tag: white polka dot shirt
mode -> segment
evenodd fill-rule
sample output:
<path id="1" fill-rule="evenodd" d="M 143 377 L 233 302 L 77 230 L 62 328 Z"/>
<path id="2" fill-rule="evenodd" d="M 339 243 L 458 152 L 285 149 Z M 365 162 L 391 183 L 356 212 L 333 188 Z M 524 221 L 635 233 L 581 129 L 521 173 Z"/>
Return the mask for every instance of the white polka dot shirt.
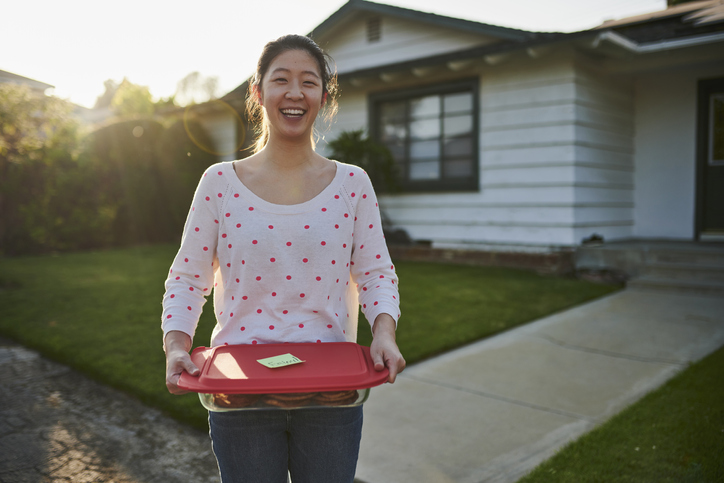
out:
<path id="1" fill-rule="evenodd" d="M 336 174 L 332 182 L 316 197 L 304 203 L 293 205 L 272 204 L 258 197 L 240 182 L 230 161 L 209 166 L 198 185 L 186 223 L 180 248 L 169 273 L 163 303 L 162 328 L 164 332 L 179 330 L 193 337 L 206 297 L 213 292 L 217 324 L 212 334 L 211 345 L 293 342 L 335 342 L 356 340 L 358 307 L 371 323 L 382 313 L 387 313 L 397 321 L 400 315 L 396 274 L 385 243 L 376 197 L 367 174 L 358 167 L 336 162 Z"/>

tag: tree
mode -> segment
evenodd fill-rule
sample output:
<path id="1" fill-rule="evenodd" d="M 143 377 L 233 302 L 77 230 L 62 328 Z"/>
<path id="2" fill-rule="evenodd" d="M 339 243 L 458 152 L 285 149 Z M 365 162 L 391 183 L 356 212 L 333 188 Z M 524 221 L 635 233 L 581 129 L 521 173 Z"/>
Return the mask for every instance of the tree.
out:
<path id="1" fill-rule="evenodd" d="M 155 109 L 154 103 L 148 87 L 131 83 L 127 78 L 124 78 L 112 98 L 111 105 L 116 114 L 122 117 L 137 116 L 149 116 L 153 114 Z"/>
<path id="2" fill-rule="evenodd" d="M 183 106 L 191 104 L 205 102 L 216 98 L 218 91 L 218 77 L 205 77 L 196 71 L 190 73 L 178 82 L 175 97 L 179 104 Z"/>
<path id="3" fill-rule="evenodd" d="M 0 83 L 0 253 L 8 255 L 38 251 L 75 248 L 80 244 L 94 245 L 94 237 L 103 238 L 109 213 L 102 210 L 86 194 L 94 185 L 87 172 L 82 170 L 79 164 L 79 124 L 71 117 L 72 105 L 61 99 L 34 94 L 25 86 Z M 89 225 L 98 229 L 94 234 L 84 231 Z"/>

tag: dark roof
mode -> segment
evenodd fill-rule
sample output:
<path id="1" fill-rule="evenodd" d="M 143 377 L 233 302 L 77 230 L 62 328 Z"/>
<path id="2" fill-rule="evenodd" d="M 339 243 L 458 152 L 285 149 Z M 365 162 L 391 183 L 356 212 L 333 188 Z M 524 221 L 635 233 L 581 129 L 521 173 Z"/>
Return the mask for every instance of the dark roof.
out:
<path id="1" fill-rule="evenodd" d="M 369 13 L 393 16 L 455 29 L 499 38 L 503 40 L 523 41 L 534 33 L 523 30 L 503 27 L 430 13 L 394 6 L 376 3 L 365 0 L 349 0 L 347 3 L 311 31 L 308 36 L 315 39 L 324 35 L 348 15 L 355 13 Z"/>

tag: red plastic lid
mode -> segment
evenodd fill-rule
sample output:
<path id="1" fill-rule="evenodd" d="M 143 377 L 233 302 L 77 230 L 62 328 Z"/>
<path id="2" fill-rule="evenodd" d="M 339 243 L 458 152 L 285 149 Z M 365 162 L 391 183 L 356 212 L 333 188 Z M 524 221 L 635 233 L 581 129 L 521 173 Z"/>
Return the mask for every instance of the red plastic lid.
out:
<path id="1" fill-rule="evenodd" d="M 330 391 L 343 391 L 368 388 L 382 384 L 387 380 L 389 373 L 387 367 L 379 372 L 375 370 L 368 347 L 349 342 L 333 343 L 300 343 L 244 345 L 225 345 L 212 348 L 198 347 L 191 353 L 191 359 L 200 369 L 200 376 L 192 376 L 184 371 L 179 379 L 178 386 L 183 389 L 200 393 L 256 394 Z M 258 360 L 290 353 L 305 362 L 276 368 L 269 368 L 261 364 Z"/>

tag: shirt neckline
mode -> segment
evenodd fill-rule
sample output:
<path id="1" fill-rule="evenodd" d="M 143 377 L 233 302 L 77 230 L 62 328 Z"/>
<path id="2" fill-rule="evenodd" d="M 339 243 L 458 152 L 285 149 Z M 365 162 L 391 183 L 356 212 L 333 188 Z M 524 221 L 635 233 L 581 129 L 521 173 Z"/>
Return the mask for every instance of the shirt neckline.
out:
<path id="1" fill-rule="evenodd" d="M 224 170 L 226 176 L 230 177 L 232 186 L 246 199 L 256 208 L 272 213 L 283 214 L 291 214 L 308 212 L 322 206 L 325 203 L 332 197 L 334 193 L 338 192 L 345 178 L 347 172 L 347 168 L 343 163 L 333 160 L 336 166 L 335 178 L 317 195 L 313 198 L 303 203 L 288 205 L 277 204 L 269 202 L 258 196 L 245 186 L 238 177 L 233 167 L 233 161 L 229 161 L 223 162 Z"/>

